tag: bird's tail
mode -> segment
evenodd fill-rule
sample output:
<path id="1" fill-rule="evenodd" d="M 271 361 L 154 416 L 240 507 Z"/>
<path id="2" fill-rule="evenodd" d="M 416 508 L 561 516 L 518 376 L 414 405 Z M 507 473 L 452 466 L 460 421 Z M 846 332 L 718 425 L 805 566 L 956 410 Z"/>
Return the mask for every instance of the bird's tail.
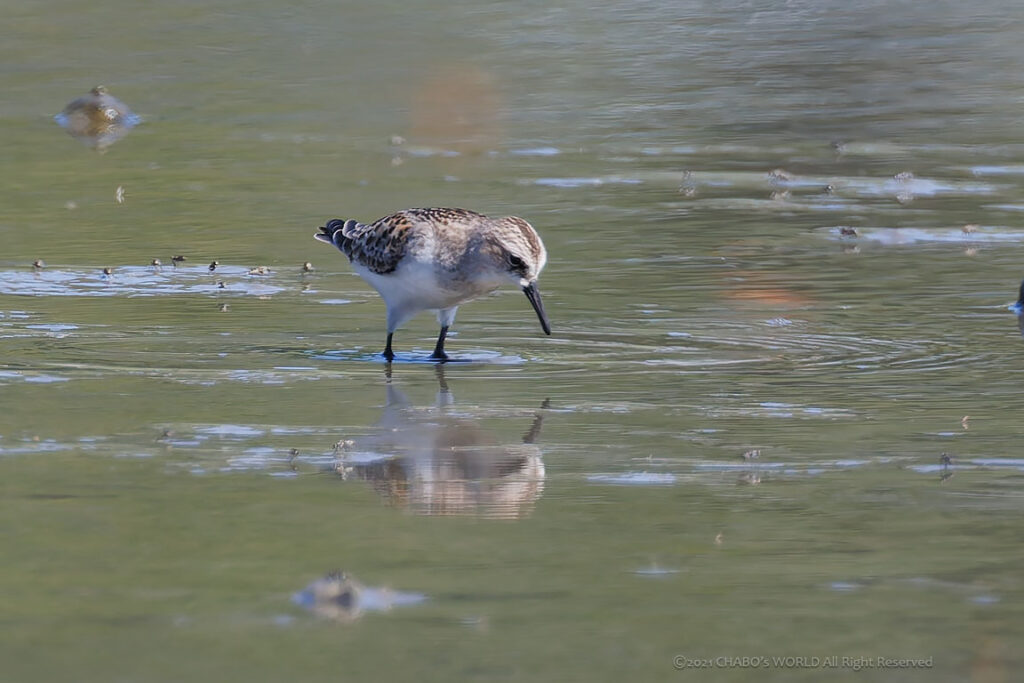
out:
<path id="1" fill-rule="evenodd" d="M 346 232 L 359 224 L 354 220 L 332 219 L 319 228 L 320 232 L 314 235 L 315 239 L 334 245 L 344 251 L 343 245 L 347 237 Z"/>

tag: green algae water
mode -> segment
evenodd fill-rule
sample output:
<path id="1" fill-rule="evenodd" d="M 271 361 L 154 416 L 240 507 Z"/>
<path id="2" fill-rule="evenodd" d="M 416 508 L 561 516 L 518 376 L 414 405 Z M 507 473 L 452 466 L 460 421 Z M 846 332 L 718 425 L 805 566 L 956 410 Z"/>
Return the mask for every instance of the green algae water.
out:
<path id="1" fill-rule="evenodd" d="M 1013 4 L 675 3 L 366 4 L 227 2 L 141 6 L 118 1 L 6 5 L 0 136 L 0 579 L 4 681 L 709 680 L 1013 680 L 1021 665 L 1024 457 L 1018 447 L 1024 343 L 1009 305 L 1024 274 L 1024 171 L 1019 106 L 1024 90 L 1023 16 Z M 457 360 L 441 368 L 421 361 L 433 346 L 437 326 L 424 314 L 396 334 L 400 363 L 383 364 L 384 306 L 337 252 L 311 238 L 327 218 L 371 219 L 410 206 L 457 206 L 530 220 L 551 255 L 540 281 L 554 336 L 544 337 L 522 293 L 511 289 L 462 307 L 446 349 Z M 99 153 L 68 135 L 52 117 L 100 83 L 142 119 Z M 299 592 L 336 569 L 353 578 L 355 609 L 310 610 Z"/>

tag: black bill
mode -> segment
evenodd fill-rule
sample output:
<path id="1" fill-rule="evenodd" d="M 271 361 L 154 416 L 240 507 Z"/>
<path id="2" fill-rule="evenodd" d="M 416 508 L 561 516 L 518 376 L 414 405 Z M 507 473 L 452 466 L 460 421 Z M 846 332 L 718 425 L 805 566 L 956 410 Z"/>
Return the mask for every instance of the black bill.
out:
<path id="1" fill-rule="evenodd" d="M 546 313 L 544 309 L 539 290 L 535 280 L 527 286 L 523 287 L 524 292 L 536 312 L 543 330 L 547 335 L 551 335 L 551 328 Z"/>

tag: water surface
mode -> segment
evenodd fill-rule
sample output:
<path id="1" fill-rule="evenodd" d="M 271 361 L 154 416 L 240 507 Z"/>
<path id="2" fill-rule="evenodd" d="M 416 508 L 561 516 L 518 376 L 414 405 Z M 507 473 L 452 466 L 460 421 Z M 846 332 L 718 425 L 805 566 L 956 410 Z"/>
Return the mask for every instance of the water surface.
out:
<path id="1" fill-rule="evenodd" d="M 0 157 L 0 437 L 5 673 L 13 680 L 594 680 L 671 680 L 675 655 L 933 658 L 931 670 L 861 670 L 869 680 L 1012 680 L 1021 663 L 1022 583 L 1021 337 L 1010 304 L 1024 275 L 1021 12 L 1011 3 L 721 3 L 551 3 L 337 6 L 329 3 L 97 4 L 70 1 L 8 8 Z M 461 308 L 445 370 L 423 361 L 436 339 L 433 318 L 422 315 L 394 337 L 400 360 L 386 372 L 382 303 L 314 233 L 327 217 L 373 219 L 402 207 L 452 205 L 528 218 L 544 236 L 551 258 L 540 282 L 555 334 L 545 338 L 520 292 L 506 291 Z M 101 156 L 67 136 L 51 119 L 70 100 L 103 82 L 142 119 Z M 339 623 L 292 603 L 295 592 L 338 569 L 376 590 L 428 599 Z M 757 676 L 820 681 L 822 669 L 767 668 Z M 751 671 L 717 668 L 706 677 L 742 681 Z"/>

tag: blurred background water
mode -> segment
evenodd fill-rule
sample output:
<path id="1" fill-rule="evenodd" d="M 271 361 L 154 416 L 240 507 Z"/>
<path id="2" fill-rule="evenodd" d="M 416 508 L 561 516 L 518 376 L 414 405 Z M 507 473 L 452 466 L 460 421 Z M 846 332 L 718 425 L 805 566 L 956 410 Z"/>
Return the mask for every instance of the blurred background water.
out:
<path id="1" fill-rule="evenodd" d="M 0 461 L 4 679 L 16 681 L 341 680 L 666 680 L 694 675 L 673 670 L 673 657 L 931 657 L 932 669 L 861 670 L 862 679 L 1013 681 L 1022 663 L 1022 480 L 1020 332 L 1007 308 L 1024 273 L 1024 147 L 1019 138 L 1024 81 L 1024 14 L 1017 3 L 812 2 L 284 3 L 263 0 L 152 4 L 67 1 L 4 4 L 0 113 Z M 551 256 L 540 283 L 555 333 L 546 339 L 521 293 L 509 291 L 463 307 L 448 352 L 469 362 L 437 367 L 412 361 L 433 347 L 435 323 L 424 315 L 395 335 L 404 355 L 388 374 L 376 355 L 383 346 L 383 304 L 336 253 L 310 237 L 328 217 L 372 219 L 405 207 L 450 205 L 524 217 L 539 229 Z M 101 82 L 143 121 L 99 153 L 64 133 L 52 117 Z M 310 610 L 306 585 L 338 568 L 353 578 L 329 595 L 345 618 Z M 824 669 L 774 666 L 755 675 L 819 681 Z M 754 673 L 722 665 L 704 676 L 740 681 Z"/>

